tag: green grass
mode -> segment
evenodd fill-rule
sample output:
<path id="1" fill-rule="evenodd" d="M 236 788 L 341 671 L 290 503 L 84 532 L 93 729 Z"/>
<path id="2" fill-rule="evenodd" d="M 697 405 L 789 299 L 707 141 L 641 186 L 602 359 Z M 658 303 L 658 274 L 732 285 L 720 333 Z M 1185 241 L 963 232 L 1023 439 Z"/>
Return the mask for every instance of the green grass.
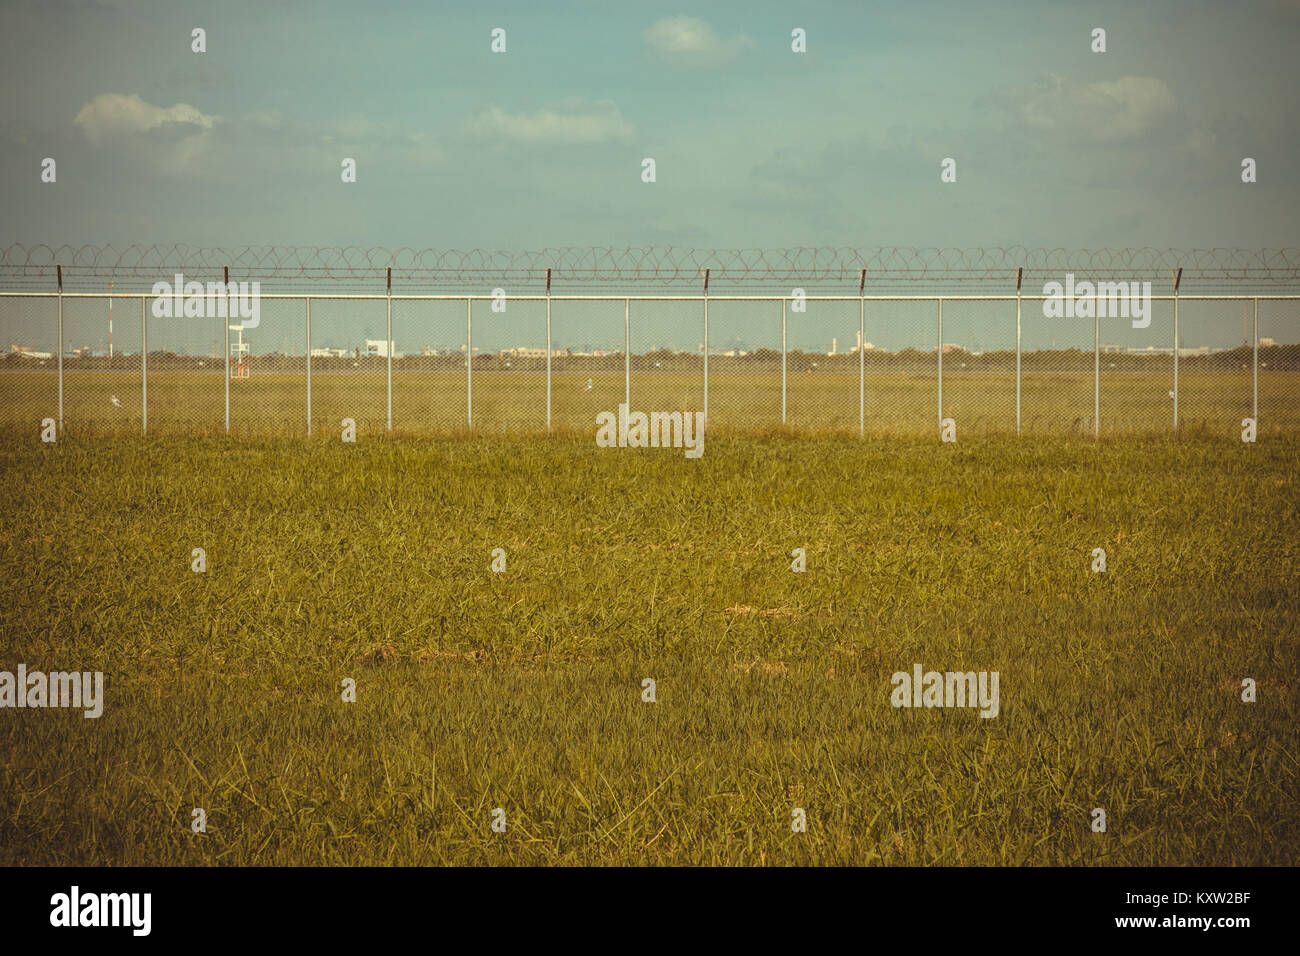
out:
<path id="1" fill-rule="evenodd" d="M 140 373 L 68 371 L 64 382 L 64 423 L 70 435 L 141 434 L 144 419 Z M 155 434 L 220 433 L 225 428 L 225 384 L 219 368 L 211 373 L 154 371 L 151 365 L 148 384 L 148 431 Z M 938 429 L 937 374 L 931 370 L 867 374 L 864 382 L 865 430 L 878 437 L 931 437 Z M 1047 372 L 1029 368 L 1022 375 L 1021 403 L 1022 429 L 1027 434 L 1076 437 L 1093 435 L 1094 382 L 1091 370 Z M 269 436 L 305 435 L 308 421 L 306 375 L 276 371 L 230 383 L 232 434 Z M 464 373 L 399 371 L 393 374 L 393 425 L 398 434 L 443 435 L 466 430 L 468 395 Z M 383 362 L 371 362 L 366 370 L 312 374 L 312 431 L 337 436 L 343 418 L 352 418 L 363 436 L 388 430 L 387 387 Z M 1102 371 L 1100 413 L 1102 434 L 1160 436 L 1172 432 L 1172 372 Z M 473 430 L 490 434 L 544 432 L 546 424 L 545 375 L 542 371 L 476 372 L 473 379 Z M 944 415 L 955 419 L 959 437 L 1016 432 L 1014 366 L 1004 371 L 966 372 L 944 368 Z M 1253 390 L 1250 373 L 1186 371 L 1180 377 L 1180 417 L 1182 428 L 1222 437 L 1238 437 L 1242 419 L 1252 414 Z M 857 373 L 826 374 L 791 365 L 787 383 L 787 422 L 792 427 L 858 432 L 859 384 Z M 735 372 L 722 360 L 710 375 L 710 426 L 739 429 L 769 428 L 781 424 L 780 367 L 764 372 Z M 552 424 L 594 434 L 596 413 L 615 409 L 626 393 L 622 371 L 556 372 L 552 385 Z M 49 373 L 5 372 L 0 373 L 0 425 L 37 432 L 42 418 L 58 416 L 58 377 Z M 631 381 L 632 406 L 639 410 L 703 409 L 703 375 L 633 370 Z M 1260 376 L 1259 427 L 1263 436 L 1300 435 L 1300 372 L 1266 371 Z"/>
<path id="2" fill-rule="evenodd" d="M 597 449 L 591 436 L 436 440 L 185 438 L 37 441 L 27 429 L 0 439 L 5 501 L 0 513 L 0 668 L 104 670 L 107 702 L 100 720 L 61 710 L 0 710 L 0 864 L 1233 864 L 1294 864 L 1300 844 L 1297 688 L 1300 442 L 1038 440 L 866 441 L 835 435 L 710 435 L 699 461 L 675 451 Z M 917 663 L 934 670 L 999 670 L 1002 713 L 988 720 L 969 710 L 894 710 L 889 675 Z M 1240 702 L 1241 678 L 1258 680 L 1258 703 Z M 190 832 L 191 808 L 207 809 L 208 833 Z M 1108 550 L 1108 572 L 1090 573 L 1092 548 Z M 189 571 L 193 547 L 207 549 L 207 574 Z M 791 808 L 807 810 L 808 833 L 791 833 Z M 807 548 L 808 572 L 790 572 L 793 547 Z M 1108 833 L 1090 832 L 1092 808 L 1107 810 Z M 642 678 L 657 680 L 657 703 L 641 702 Z M 494 547 L 508 552 L 506 573 L 488 569 Z M 508 812 L 505 834 L 490 831 L 493 807 Z M 358 682 L 355 705 L 339 698 L 344 677 Z"/>

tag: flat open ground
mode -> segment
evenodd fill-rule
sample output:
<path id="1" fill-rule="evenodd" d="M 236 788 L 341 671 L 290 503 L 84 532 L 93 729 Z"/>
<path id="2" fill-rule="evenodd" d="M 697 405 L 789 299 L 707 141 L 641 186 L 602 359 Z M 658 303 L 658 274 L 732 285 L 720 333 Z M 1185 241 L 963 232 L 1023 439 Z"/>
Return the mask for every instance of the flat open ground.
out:
<path id="1" fill-rule="evenodd" d="M 597 449 L 591 437 L 444 440 L 199 438 L 64 439 L 44 446 L 26 429 L 0 439 L 1 668 L 103 670 L 107 697 L 99 720 L 65 710 L 0 710 L 0 864 L 616 863 L 1291 864 L 1300 852 L 1300 551 L 1300 442 L 989 439 L 970 444 L 828 436 L 711 436 L 699 461 L 674 450 Z M 1001 712 L 989 720 L 968 709 L 893 709 L 890 675 L 917 665 L 936 670 L 998 670 Z M 1094 547 L 1107 549 L 1107 573 L 1089 571 Z M 194 807 L 207 810 L 208 833 L 190 832 Z M 1242 678 L 1257 680 L 1258 702 L 1241 702 Z M 790 571 L 794 547 L 807 548 L 807 572 Z M 190 572 L 194 547 L 206 549 L 207 573 Z M 807 833 L 791 832 L 792 809 L 807 811 Z M 641 701 L 644 678 L 657 680 L 657 703 Z M 495 807 L 507 812 L 506 833 L 489 829 Z M 1107 833 L 1089 828 L 1096 807 L 1107 811 Z M 496 547 L 508 553 L 505 573 L 489 570 Z M 343 679 L 356 680 L 356 703 L 341 701 Z"/>
<path id="2" fill-rule="evenodd" d="M 143 416 L 140 372 L 66 372 L 64 422 L 71 434 L 140 434 Z M 225 429 L 225 383 L 219 366 L 214 373 L 148 372 L 148 428 L 152 433 L 214 433 Z M 1094 381 L 1091 371 L 1026 371 L 1022 380 L 1022 428 L 1025 433 L 1063 437 L 1093 435 Z M 231 432 L 246 435 L 306 435 L 308 421 L 306 375 L 269 372 L 231 383 Z M 468 390 L 464 372 L 394 372 L 393 419 L 395 432 L 410 434 L 446 434 L 467 429 Z M 868 374 L 865 378 L 865 427 L 872 435 L 923 437 L 938 433 L 937 375 L 930 373 Z M 1172 373 L 1104 371 L 1101 380 L 1101 434 L 1166 436 L 1172 432 Z M 380 362 L 365 370 L 312 374 L 312 430 L 337 435 L 343 418 L 353 418 L 361 435 L 375 435 L 387 428 L 386 374 Z M 473 378 L 473 428 L 480 433 L 544 432 L 546 424 L 545 374 L 540 372 L 476 372 Z M 955 419 L 959 436 L 1015 433 L 1015 372 L 964 372 L 944 369 L 944 415 Z M 1224 437 L 1238 437 L 1242 419 L 1252 414 L 1253 387 L 1250 373 L 1194 372 L 1180 374 L 1180 425 L 1186 430 Z M 796 427 L 858 432 L 859 386 L 857 373 L 813 373 L 792 367 L 787 380 L 787 424 Z M 781 424 L 781 377 L 776 373 L 711 372 L 709 426 L 725 429 L 765 428 Z M 555 373 L 552 385 L 552 424 L 594 434 L 596 414 L 623 402 L 625 382 L 621 372 Z M 58 416 L 58 377 L 38 372 L 0 372 L 0 424 L 37 431 L 42 418 Z M 632 371 L 632 408 L 641 410 L 703 409 L 703 375 Z M 1300 435 L 1300 372 L 1266 371 L 1260 375 L 1259 426 L 1262 435 Z"/>

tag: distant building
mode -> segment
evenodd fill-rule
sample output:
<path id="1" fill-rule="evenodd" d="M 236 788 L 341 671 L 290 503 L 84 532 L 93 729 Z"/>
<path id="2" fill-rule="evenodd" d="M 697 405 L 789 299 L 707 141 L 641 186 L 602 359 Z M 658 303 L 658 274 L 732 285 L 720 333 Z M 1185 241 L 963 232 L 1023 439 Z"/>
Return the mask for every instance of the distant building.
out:
<path id="1" fill-rule="evenodd" d="M 11 344 L 11 353 L 15 353 L 23 357 L 35 359 L 49 359 L 53 357 L 53 353 L 47 352 L 38 352 L 27 346 Z"/>
<path id="2" fill-rule="evenodd" d="M 388 353 L 388 344 L 387 340 L 372 340 L 366 339 L 364 354 L 368 357 L 387 357 Z"/>
<path id="3" fill-rule="evenodd" d="M 1124 350 L 1124 354 L 1133 355 L 1150 355 L 1171 356 L 1175 353 L 1173 347 L 1164 347 L 1148 346 L 1144 348 L 1130 347 Z M 1207 356 L 1215 354 L 1221 350 L 1208 345 L 1196 347 L 1180 347 L 1178 351 L 1179 357 L 1186 357 Z"/>
<path id="4" fill-rule="evenodd" d="M 351 356 L 352 350 L 344 348 L 338 348 L 321 347 L 311 349 L 310 355 L 314 358 L 345 358 Z"/>
<path id="5" fill-rule="evenodd" d="M 1272 347 L 1277 345 L 1277 342 L 1272 337 L 1261 337 L 1259 340 L 1259 347 Z"/>

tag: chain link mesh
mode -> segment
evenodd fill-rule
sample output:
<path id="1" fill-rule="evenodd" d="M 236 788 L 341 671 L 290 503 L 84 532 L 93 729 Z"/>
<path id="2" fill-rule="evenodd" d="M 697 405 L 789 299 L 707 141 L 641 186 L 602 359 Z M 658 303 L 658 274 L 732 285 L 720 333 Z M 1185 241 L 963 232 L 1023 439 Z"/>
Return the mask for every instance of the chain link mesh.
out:
<path id="1" fill-rule="evenodd" d="M 1130 435 L 1171 433 L 1177 415 L 1179 429 L 1232 436 L 1257 409 L 1261 434 L 1295 433 L 1300 422 L 1300 250 L 1098 250 L 792 249 L 786 250 L 556 249 L 522 253 L 255 246 L 231 250 L 178 246 L 10 246 L 0 253 L 0 326 L 9 346 L 0 361 L 0 426 L 29 429 L 52 417 L 77 433 L 185 432 L 255 434 L 333 434 L 350 418 L 359 433 L 532 432 L 559 427 L 591 432 L 597 414 L 630 399 L 633 410 L 708 410 L 711 427 L 760 429 L 778 425 L 888 435 L 933 435 L 944 417 L 954 419 L 960 434 Z M 1182 270 L 1176 346 L 1173 301 L 1152 301 L 1149 325 L 1138 330 L 1125 318 L 1048 318 L 1038 300 L 1046 281 L 1150 281 L 1153 294 L 1169 296 L 1177 268 Z M 222 282 L 228 268 L 230 281 L 261 283 L 260 322 L 252 329 L 224 316 L 157 317 L 150 307 L 155 282 Z M 798 292 L 846 298 L 797 302 Z M 708 349 L 705 354 L 705 270 L 708 274 Z M 1022 269 L 1024 301 L 1014 300 L 1017 271 Z M 442 295 L 480 298 L 412 299 L 402 295 Z M 998 295 L 995 302 L 950 297 Z"/>

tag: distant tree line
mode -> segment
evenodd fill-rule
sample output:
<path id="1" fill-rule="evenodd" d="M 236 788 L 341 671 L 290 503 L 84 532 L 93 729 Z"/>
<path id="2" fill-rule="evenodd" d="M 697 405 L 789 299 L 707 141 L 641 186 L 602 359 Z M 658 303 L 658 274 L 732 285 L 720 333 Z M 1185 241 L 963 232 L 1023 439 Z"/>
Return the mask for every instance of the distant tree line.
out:
<path id="1" fill-rule="evenodd" d="M 938 365 L 936 352 L 909 348 L 894 352 L 868 349 L 863 359 L 868 372 L 934 373 Z M 1021 352 L 1022 370 L 1091 372 L 1095 360 L 1092 349 L 1068 348 Z M 956 346 L 943 354 L 945 373 L 1013 370 L 1016 356 L 1013 350 L 988 351 L 977 354 Z M 860 362 L 857 353 L 825 354 L 794 349 L 787 352 L 787 371 L 802 374 L 809 372 L 855 374 Z M 631 355 L 631 368 L 638 372 L 698 372 L 702 367 L 702 354 L 662 349 Z M 711 372 L 780 372 L 781 353 L 762 347 L 742 356 L 709 355 Z M 1252 365 L 1252 348 L 1244 346 L 1207 355 L 1180 355 L 1180 368 L 1190 371 L 1239 371 Z M 552 372 L 608 373 L 622 372 L 626 360 L 620 352 L 602 356 L 552 355 Z M 149 352 L 150 369 L 160 371 L 210 371 L 222 369 L 225 358 L 160 351 Z M 63 361 L 65 371 L 139 371 L 140 354 L 80 356 L 66 352 Z M 1102 369 L 1109 371 L 1159 371 L 1172 365 L 1172 354 L 1102 352 Z M 417 372 L 453 372 L 465 370 L 465 354 L 453 352 L 436 355 L 404 355 L 393 359 L 394 370 Z M 545 356 L 501 356 L 495 353 L 479 353 L 472 358 L 474 371 L 543 372 L 547 366 Z M 311 357 L 313 372 L 386 370 L 387 358 L 356 354 L 342 357 Z M 1259 351 L 1260 364 L 1270 370 L 1300 371 L 1300 343 L 1262 347 Z M 259 372 L 302 372 L 306 356 L 254 352 L 250 364 Z M 0 367 L 7 371 L 55 369 L 57 359 L 36 359 L 9 351 L 0 358 Z"/>

